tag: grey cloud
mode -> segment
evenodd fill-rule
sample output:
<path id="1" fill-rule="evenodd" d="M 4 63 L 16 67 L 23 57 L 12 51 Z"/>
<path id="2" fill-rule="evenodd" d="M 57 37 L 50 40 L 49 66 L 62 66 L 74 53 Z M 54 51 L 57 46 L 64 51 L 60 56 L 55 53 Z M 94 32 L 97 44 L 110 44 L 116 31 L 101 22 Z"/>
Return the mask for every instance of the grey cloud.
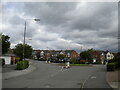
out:
<path id="1" fill-rule="evenodd" d="M 40 2 L 32 3 L 27 2 L 25 3 L 19 3 L 21 4 L 16 3 L 11 4 L 13 8 L 6 8 L 6 12 L 8 9 L 12 9 L 15 13 L 8 15 L 5 12 L 7 18 L 6 19 L 5 23 L 10 25 L 10 31 L 5 30 L 5 33 L 9 33 L 14 32 L 14 34 L 9 34 L 11 38 L 11 42 L 17 44 L 17 41 L 21 41 L 23 40 L 24 22 L 24 17 L 27 18 L 40 18 L 40 22 L 35 22 L 35 23 L 31 21 L 27 23 L 27 29 L 26 38 L 32 38 L 32 41 L 25 41 L 30 44 L 35 48 L 47 49 L 46 48 L 46 47 L 50 47 L 54 49 L 65 49 L 69 47 L 70 48 L 75 49 L 78 47 L 74 44 L 82 44 L 86 47 L 90 48 L 95 46 L 98 49 L 107 49 L 112 50 L 116 48 L 116 39 L 118 31 L 117 30 L 117 25 L 114 24 L 117 22 L 117 3 L 86 3 L 86 5 L 82 5 L 79 3 L 64 3 L 66 2 L 60 3 L 44 3 Z M 67 40 L 71 40 L 71 46 L 67 44 L 66 46 L 65 42 L 66 43 Z M 110 37 L 110 40 L 105 39 Z M 61 39 L 66 40 L 66 41 L 61 41 Z"/>
<path id="2" fill-rule="evenodd" d="M 64 13 L 66 13 L 66 12 L 71 10 L 74 9 L 74 8 L 77 3 L 25 3 L 24 9 L 27 15 L 28 13 L 32 16 L 34 16 L 40 18 L 42 23 L 40 24 L 52 25 L 54 26 L 62 24 L 66 22 L 66 18 L 64 18 Z"/>
<path id="3" fill-rule="evenodd" d="M 99 30 L 104 28 L 108 28 L 110 23 L 113 21 L 114 11 L 118 10 L 117 9 L 117 4 L 115 3 L 88 3 L 86 7 L 84 8 L 86 9 L 80 8 L 76 13 L 79 15 L 74 15 L 74 17 L 71 17 L 74 22 L 72 23 L 70 23 L 69 27 L 70 25 L 72 29 L 79 29 L 80 31 L 83 30 L 87 29 L 88 31 L 88 29 L 91 30 Z M 75 12 L 75 11 L 72 12 L 68 14 L 74 14 Z M 116 15 L 118 14 L 116 13 L 115 13 Z M 68 15 L 67 15 L 68 17 L 70 16 Z M 73 19 L 75 18 L 76 20 Z"/>
<path id="4" fill-rule="evenodd" d="M 18 25 L 23 25 L 24 27 L 24 24 L 25 20 L 21 18 L 17 15 L 15 15 L 11 17 L 8 22 L 12 22 L 10 23 L 12 24 L 15 25 L 13 24 Z"/>

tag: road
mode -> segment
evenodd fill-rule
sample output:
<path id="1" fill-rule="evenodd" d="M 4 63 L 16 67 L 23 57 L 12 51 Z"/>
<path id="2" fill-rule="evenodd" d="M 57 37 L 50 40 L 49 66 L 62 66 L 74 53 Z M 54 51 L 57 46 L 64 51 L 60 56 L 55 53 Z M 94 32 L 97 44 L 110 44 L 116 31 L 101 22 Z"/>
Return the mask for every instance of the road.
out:
<path id="1" fill-rule="evenodd" d="M 10 65 L 12 64 L 7 64 L 9 65 L 4 65 L 2 68 L 2 73 L 11 72 L 15 70 L 16 68 L 16 64 Z"/>
<path id="2" fill-rule="evenodd" d="M 105 79 L 106 67 L 105 65 L 101 65 L 85 66 L 73 66 L 69 69 L 65 69 L 61 67 L 63 66 L 59 66 L 55 64 L 46 64 L 45 62 L 41 61 L 35 61 L 31 60 L 37 68 L 36 70 L 28 74 L 3 80 L 3 88 L 98 88 L 97 86 L 99 86 L 99 88 L 105 88 L 109 88 L 109 86 L 106 81 Z M 90 82 L 91 80 L 92 82 L 92 83 Z"/>

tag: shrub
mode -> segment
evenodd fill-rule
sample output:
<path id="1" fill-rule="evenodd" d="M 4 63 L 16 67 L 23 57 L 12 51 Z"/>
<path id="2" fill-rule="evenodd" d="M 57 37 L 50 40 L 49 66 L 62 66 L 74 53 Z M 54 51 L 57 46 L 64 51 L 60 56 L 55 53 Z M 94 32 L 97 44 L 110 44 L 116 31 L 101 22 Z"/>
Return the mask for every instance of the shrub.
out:
<path id="1" fill-rule="evenodd" d="M 57 63 L 59 63 L 59 60 L 57 59 L 53 59 L 52 62 Z"/>
<path id="2" fill-rule="evenodd" d="M 42 58 L 40 58 L 40 61 L 46 61 Z"/>
<path id="3" fill-rule="evenodd" d="M 77 62 L 76 58 L 72 58 L 71 60 L 70 58 L 70 63 L 73 64 L 78 64 L 78 60 Z"/>
<path id="4" fill-rule="evenodd" d="M 118 62 L 114 62 L 115 66 L 115 68 L 118 68 L 119 67 Z"/>
<path id="5" fill-rule="evenodd" d="M 101 64 L 101 62 L 99 61 L 96 62 L 92 64 Z"/>
<path id="6" fill-rule="evenodd" d="M 108 60 L 108 63 L 114 63 L 116 61 L 112 60 Z"/>
<path id="7" fill-rule="evenodd" d="M 15 57 L 15 63 L 17 63 L 20 59 L 20 57 Z"/>
<path id="8" fill-rule="evenodd" d="M 87 61 L 88 60 L 80 60 L 80 64 L 85 64 Z"/>
<path id="9" fill-rule="evenodd" d="M 21 70 L 25 69 L 29 67 L 29 61 L 25 60 L 23 61 L 18 61 L 17 64 L 17 70 Z"/>
<path id="10" fill-rule="evenodd" d="M 115 69 L 115 63 L 108 63 L 107 66 L 107 71 L 114 71 Z"/>

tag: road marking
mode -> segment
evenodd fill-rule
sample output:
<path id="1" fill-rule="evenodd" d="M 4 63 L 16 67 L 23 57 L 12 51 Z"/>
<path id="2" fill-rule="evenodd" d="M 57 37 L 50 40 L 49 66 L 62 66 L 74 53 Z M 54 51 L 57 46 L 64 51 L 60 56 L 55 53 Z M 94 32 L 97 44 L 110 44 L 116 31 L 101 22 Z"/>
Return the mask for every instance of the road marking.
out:
<path id="1" fill-rule="evenodd" d="M 91 79 L 96 79 L 96 77 L 94 76 L 92 76 Z"/>
<path id="2" fill-rule="evenodd" d="M 68 70 L 69 69 L 64 69 L 64 67 L 63 67 L 56 73 L 51 75 L 51 77 L 53 77 L 59 73 L 59 72 L 63 72 Z"/>
<path id="3" fill-rule="evenodd" d="M 81 90 L 83 90 L 85 84 L 87 80 L 88 79 L 84 80 L 84 81 L 81 86 Z"/>
<path id="4" fill-rule="evenodd" d="M 63 69 L 60 69 L 60 71 L 63 71 Z"/>
<path id="5" fill-rule="evenodd" d="M 87 76 L 89 77 L 85 80 L 83 82 L 81 86 L 81 90 L 83 90 L 84 86 L 87 81 L 91 76 Z"/>

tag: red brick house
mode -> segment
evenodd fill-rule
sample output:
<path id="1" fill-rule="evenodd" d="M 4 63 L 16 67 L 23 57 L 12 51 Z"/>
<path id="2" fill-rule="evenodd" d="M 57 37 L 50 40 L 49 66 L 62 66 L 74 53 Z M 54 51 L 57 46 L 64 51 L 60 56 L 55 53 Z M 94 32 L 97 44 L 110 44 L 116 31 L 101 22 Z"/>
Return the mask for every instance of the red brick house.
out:
<path id="1" fill-rule="evenodd" d="M 64 53 L 67 58 L 75 58 L 79 57 L 79 54 L 74 50 L 65 50 Z"/>
<path id="2" fill-rule="evenodd" d="M 92 54 L 93 62 L 101 62 L 101 52 L 97 51 L 93 51 Z"/>
<path id="3" fill-rule="evenodd" d="M 74 50 L 34 50 L 33 54 L 33 58 L 36 59 L 37 59 L 37 57 L 36 54 L 37 56 L 37 54 L 41 57 L 39 58 L 38 59 L 42 59 L 47 60 L 52 57 L 55 57 L 59 54 L 63 54 L 68 58 L 75 58 L 79 57 L 79 54 Z"/>

